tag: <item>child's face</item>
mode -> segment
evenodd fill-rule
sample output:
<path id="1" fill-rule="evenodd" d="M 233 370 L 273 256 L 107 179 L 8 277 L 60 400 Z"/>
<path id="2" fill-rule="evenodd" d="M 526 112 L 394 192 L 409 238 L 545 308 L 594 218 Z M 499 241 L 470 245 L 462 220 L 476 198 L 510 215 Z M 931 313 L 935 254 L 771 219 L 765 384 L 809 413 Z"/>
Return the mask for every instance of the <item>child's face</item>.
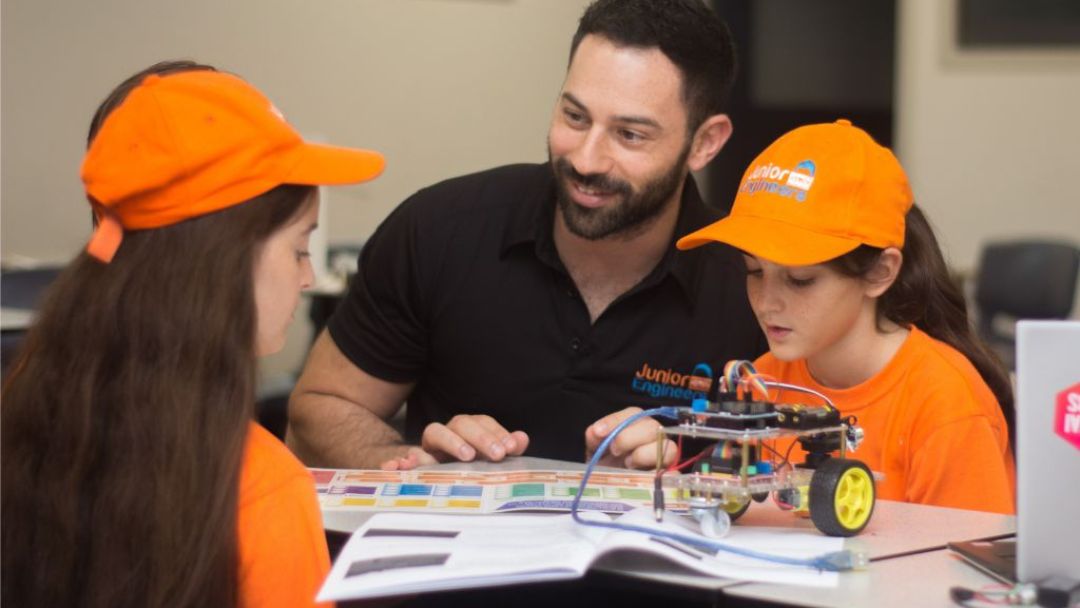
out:
<path id="1" fill-rule="evenodd" d="M 856 329 L 868 322 L 873 323 L 875 300 L 867 296 L 865 283 L 859 279 L 845 276 L 823 264 L 808 266 L 782 266 L 744 254 L 747 271 L 747 288 L 750 304 L 768 341 L 771 353 L 779 360 L 788 361 L 825 355 L 843 349 L 856 339 Z"/>
<path id="2" fill-rule="evenodd" d="M 309 238 L 317 223 L 319 202 L 315 200 L 291 222 L 277 230 L 263 244 L 255 263 L 255 293 L 257 316 L 256 355 L 263 356 L 281 351 L 285 343 L 287 328 L 291 323 L 303 289 L 310 288 L 315 278 L 309 256 Z"/>

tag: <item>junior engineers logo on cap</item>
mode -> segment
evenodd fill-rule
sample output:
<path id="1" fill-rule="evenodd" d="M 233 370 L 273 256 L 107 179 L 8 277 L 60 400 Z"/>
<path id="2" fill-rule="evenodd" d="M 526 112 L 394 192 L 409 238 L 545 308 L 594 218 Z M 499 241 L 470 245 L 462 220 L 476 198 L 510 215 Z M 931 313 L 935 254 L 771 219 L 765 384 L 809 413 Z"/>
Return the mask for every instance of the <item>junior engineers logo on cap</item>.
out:
<path id="1" fill-rule="evenodd" d="M 814 182 L 816 169 L 814 161 L 808 159 L 800 162 L 790 169 L 784 168 L 771 163 L 757 166 L 748 174 L 738 192 L 752 195 L 761 192 L 766 192 L 794 199 L 799 202 L 803 202 Z"/>

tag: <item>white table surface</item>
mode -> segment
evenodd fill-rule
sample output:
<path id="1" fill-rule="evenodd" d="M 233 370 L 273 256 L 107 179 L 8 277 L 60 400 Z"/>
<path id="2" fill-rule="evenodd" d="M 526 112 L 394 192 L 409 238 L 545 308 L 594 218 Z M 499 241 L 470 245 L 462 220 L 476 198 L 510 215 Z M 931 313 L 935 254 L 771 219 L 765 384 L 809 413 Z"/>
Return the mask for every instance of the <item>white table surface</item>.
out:
<path id="1" fill-rule="evenodd" d="M 927 551 L 942 553 L 947 542 L 999 536 L 1015 532 L 1015 518 L 1011 516 L 879 500 L 871 520 L 861 535 L 845 540 L 845 548 L 865 551 L 872 561 L 869 568 L 871 572 L 892 561 L 909 559 Z M 674 567 L 662 567 L 651 561 L 643 561 L 616 555 L 598 562 L 594 567 L 605 572 L 623 574 L 664 583 L 706 589 L 728 588 L 734 581 L 712 578 L 689 573 Z M 735 524 L 800 529 L 813 534 L 816 529 L 809 520 L 782 511 L 770 502 L 753 505 Z M 841 573 L 841 588 L 848 578 L 865 579 L 866 572 Z M 799 596 L 800 587 L 777 586 L 785 590 L 793 589 L 793 597 Z"/>
<path id="2" fill-rule="evenodd" d="M 863 548 L 873 560 L 901 553 L 941 548 L 951 541 L 991 537 L 1015 532 L 1015 518 L 1011 516 L 890 501 L 878 501 L 873 515 L 866 529 L 858 536 L 846 541 L 848 548 Z M 479 471 L 535 470 L 582 470 L 584 465 L 579 463 L 528 457 L 516 457 L 497 463 L 450 463 L 431 466 L 424 469 Z M 763 503 L 754 503 L 735 524 L 802 529 L 812 533 L 816 530 L 811 521 L 780 510 L 770 500 Z M 373 513 L 366 511 L 328 510 L 323 512 L 324 527 L 329 530 L 352 533 Z"/>
<path id="3" fill-rule="evenodd" d="M 831 589 L 753 583 L 702 576 L 656 561 L 619 553 L 601 559 L 593 566 L 594 570 L 649 582 L 693 588 L 707 592 L 721 590 L 728 595 L 801 606 L 875 606 L 949 606 L 948 588 L 954 585 L 980 587 L 995 583 L 992 579 L 964 563 L 944 548 L 948 542 L 1001 536 L 1015 533 L 1014 516 L 878 500 L 871 521 L 860 535 L 845 541 L 846 548 L 864 550 L 873 561 L 867 570 L 841 574 L 839 587 Z M 500 463 L 449 463 L 426 468 L 477 471 L 536 470 L 581 470 L 584 464 L 519 456 Z M 745 525 L 816 530 L 810 520 L 782 511 L 770 501 L 754 504 L 734 525 Z M 371 512 L 329 510 L 323 512 L 325 529 L 351 533 L 371 516 Z"/>
<path id="4" fill-rule="evenodd" d="M 974 589 L 985 589 L 996 585 L 997 581 L 974 568 L 946 549 L 873 562 L 867 570 L 841 574 L 837 588 L 815 588 L 753 583 L 741 583 L 724 587 L 724 595 L 796 606 L 815 607 L 876 608 L 912 608 L 955 607 L 949 596 L 949 587 L 958 586 Z"/>

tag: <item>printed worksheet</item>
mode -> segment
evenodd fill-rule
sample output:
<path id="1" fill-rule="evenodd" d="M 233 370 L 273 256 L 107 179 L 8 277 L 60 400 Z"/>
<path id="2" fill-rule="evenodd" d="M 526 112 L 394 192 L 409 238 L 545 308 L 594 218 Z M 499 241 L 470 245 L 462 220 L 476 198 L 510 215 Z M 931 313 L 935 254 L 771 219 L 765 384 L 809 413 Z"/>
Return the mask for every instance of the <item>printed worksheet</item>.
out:
<path id="1" fill-rule="evenodd" d="M 673 565 L 690 574 L 743 580 L 826 587 L 837 586 L 838 573 L 756 559 L 728 551 L 709 550 L 685 540 L 710 541 L 696 530 L 696 521 L 681 516 L 669 517 L 663 522 L 654 521 L 651 508 L 635 510 L 616 519 L 618 523 L 635 530 L 592 527 L 575 522 L 569 514 L 522 514 L 461 516 L 448 514 L 401 513 L 377 513 L 365 522 L 352 536 L 339 555 L 318 596 L 319 601 L 359 599 L 531 582 L 579 578 L 602 556 L 617 555 Z M 781 559 L 804 559 L 841 549 L 844 539 L 786 529 L 744 529 L 734 530 L 723 542 L 737 551 L 759 551 Z M 610 516 L 594 512 L 581 514 L 583 520 L 614 525 Z"/>
<path id="2" fill-rule="evenodd" d="M 440 513 L 474 513 L 479 514 L 520 511 L 568 511 L 577 493 L 583 475 L 582 471 L 533 470 L 487 472 L 414 470 L 407 471 L 312 469 L 323 511 L 335 509 Z M 652 508 L 655 477 L 650 471 L 592 472 L 579 505 L 579 510 L 612 513 L 624 513 L 640 507 Z M 670 510 L 686 510 L 685 501 L 678 500 L 673 489 L 664 489 L 664 506 Z"/>

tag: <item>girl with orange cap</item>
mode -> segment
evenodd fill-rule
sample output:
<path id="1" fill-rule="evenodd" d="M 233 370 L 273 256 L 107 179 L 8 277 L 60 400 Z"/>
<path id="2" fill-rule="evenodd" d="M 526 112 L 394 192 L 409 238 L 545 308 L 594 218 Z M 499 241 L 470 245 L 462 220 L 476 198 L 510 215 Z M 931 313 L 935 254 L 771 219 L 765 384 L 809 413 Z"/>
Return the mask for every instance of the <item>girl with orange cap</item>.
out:
<path id="1" fill-rule="evenodd" d="M 745 172 L 730 216 L 678 240 L 683 250 L 713 241 L 728 243 L 744 252 L 749 300 L 771 349 L 754 363 L 757 371 L 780 381 L 810 387 L 829 397 L 845 417 L 854 414 L 867 437 L 854 456 L 885 476 L 878 486 L 879 498 L 951 507 L 1009 513 L 1014 512 L 1014 468 L 1009 441 L 1013 399 L 1010 380 L 1000 363 L 973 334 L 961 292 L 951 280 L 931 227 L 913 199 L 906 175 L 893 154 L 847 120 L 803 127 L 785 134 L 764 151 Z"/>
<path id="2" fill-rule="evenodd" d="M 155 64 L 124 82 L 101 104 L 93 121 L 81 175 L 95 216 L 95 231 L 86 251 L 75 258 L 51 287 L 4 388 L 2 408 L 2 602 L 14 606 L 311 606 L 330 563 L 312 478 L 281 442 L 253 422 L 256 358 L 279 350 L 301 290 L 314 280 L 306 248 L 317 217 L 316 185 L 356 183 L 376 177 L 385 163 L 378 153 L 305 143 L 262 94 L 237 77 L 188 61 Z"/>

